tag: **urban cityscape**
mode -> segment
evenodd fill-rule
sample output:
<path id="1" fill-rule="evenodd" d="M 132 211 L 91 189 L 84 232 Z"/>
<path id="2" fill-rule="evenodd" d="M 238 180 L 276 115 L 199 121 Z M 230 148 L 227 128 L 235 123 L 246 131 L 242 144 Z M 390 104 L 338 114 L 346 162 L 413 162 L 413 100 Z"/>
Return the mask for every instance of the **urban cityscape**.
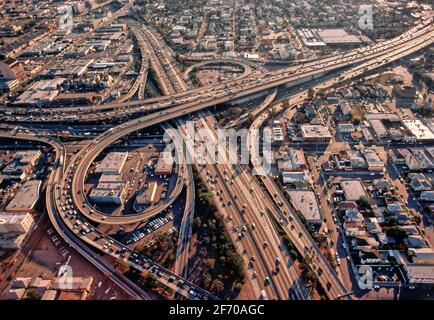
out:
<path id="1" fill-rule="evenodd" d="M 177 303 L 187 300 L 233 301 L 250 300 L 434 300 L 434 0 L 136 0 L 2 0 L 0 10 L 0 300 L 163 300 Z"/>

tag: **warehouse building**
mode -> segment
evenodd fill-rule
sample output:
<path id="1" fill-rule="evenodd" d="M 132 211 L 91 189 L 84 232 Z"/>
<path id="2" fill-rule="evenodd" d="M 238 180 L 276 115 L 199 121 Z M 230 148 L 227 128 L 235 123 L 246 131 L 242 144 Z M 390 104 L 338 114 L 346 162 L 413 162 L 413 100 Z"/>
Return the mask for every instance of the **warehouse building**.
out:
<path id="1" fill-rule="evenodd" d="M 154 174 L 157 175 L 171 175 L 173 170 L 174 163 L 174 159 L 171 153 L 172 152 L 161 152 L 155 167 Z"/>
<path id="2" fill-rule="evenodd" d="M 328 128 L 324 126 L 320 125 L 302 125 L 301 127 L 301 131 L 303 139 L 303 141 L 308 142 L 327 142 L 331 141 L 332 137 Z"/>
<path id="3" fill-rule="evenodd" d="M 367 196 L 363 186 L 359 180 L 345 180 L 340 183 L 341 186 L 345 196 L 345 200 L 348 201 L 357 201 L 362 197 Z"/>
<path id="4" fill-rule="evenodd" d="M 34 223 L 34 220 L 31 214 L 27 213 L 10 214 L 6 213 L 0 213 L 0 233 L 27 233 L 32 227 Z"/>
<path id="5" fill-rule="evenodd" d="M 31 173 L 33 169 L 37 164 L 41 156 L 41 150 L 28 150 L 26 151 L 18 151 L 15 155 L 13 161 L 4 168 L 2 172 L 2 176 L 4 179 L 17 180 L 21 180 L 27 177 Z"/>
<path id="6" fill-rule="evenodd" d="M 128 152 L 110 152 L 101 162 L 98 167 L 95 171 L 95 173 L 109 174 L 116 175 L 121 174 L 124 166 L 125 165 L 128 154 Z"/>
<path id="7" fill-rule="evenodd" d="M 287 191 L 291 201 L 292 206 L 302 215 L 303 215 L 308 223 L 317 224 L 321 224 L 322 219 L 318 203 L 314 191 L 308 190 L 291 190 Z"/>
<path id="8" fill-rule="evenodd" d="M 99 183 L 97 187 L 92 190 L 89 197 L 94 203 L 123 204 L 126 197 L 126 185 L 125 181 L 113 181 L 111 182 L 105 182 Z"/>
<path id="9" fill-rule="evenodd" d="M 34 209 L 39 199 L 42 182 L 39 180 L 30 180 L 26 182 L 19 190 L 14 197 L 9 203 L 6 207 L 6 212 L 11 213 L 29 213 L 34 212 Z"/>
<path id="10" fill-rule="evenodd" d="M 415 119 L 417 120 L 402 120 L 403 125 L 404 125 L 409 132 L 415 137 L 417 141 L 434 141 L 434 134 L 421 120 Z"/>

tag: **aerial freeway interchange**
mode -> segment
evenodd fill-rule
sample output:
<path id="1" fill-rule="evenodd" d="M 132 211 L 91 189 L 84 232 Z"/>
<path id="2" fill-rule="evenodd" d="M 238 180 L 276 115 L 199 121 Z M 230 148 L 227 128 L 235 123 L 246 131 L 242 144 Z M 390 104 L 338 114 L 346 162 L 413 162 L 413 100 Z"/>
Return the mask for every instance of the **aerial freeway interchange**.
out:
<path id="1" fill-rule="evenodd" d="M 82 107 L 79 117 L 71 118 L 71 114 L 76 112 L 78 108 L 68 107 L 57 110 L 48 108 L 29 112 L 24 108 L 1 107 L 3 122 L 16 122 L 24 111 L 33 116 L 29 119 L 34 122 L 85 121 L 95 121 L 111 118 L 129 118 L 130 120 L 108 130 L 89 143 L 75 155 L 66 169 L 64 162 L 64 148 L 56 145 L 57 167 L 51 172 L 47 201 L 50 217 L 58 232 L 81 253 L 100 268 L 104 268 L 97 257 L 85 250 L 85 243 L 129 264 L 136 269 L 150 271 L 153 277 L 179 294 L 191 298 L 191 290 L 195 292 L 195 298 L 214 299 L 218 298 L 183 278 L 137 254 L 94 228 L 86 235 L 80 235 L 74 227 L 78 222 L 85 223 L 85 217 L 100 223 L 118 223 L 109 217 L 105 217 L 99 213 L 93 218 L 82 192 L 87 170 L 98 154 L 116 141 L 136 131 L 177 119 L 177 123 L 187 137 L 189 132 L 183 127 L 185 115 L 200 112 L 196 121 L 200 126 L 208 128 L 212 138 L 216 125 L 211 114 L 202 112 L 206 108 L 262 92 L 267 94 L 269 90 L 285 85 L 294 86 L 316 79 L 321 82 L 323 76 L 336 71 L 340 77 L 335 82 L 354 77 L 397 60 L 431 44 L 433 40 L 433 26 L 431 22 L 420 25 L 397 38 L 381 43 L 265 74 L 257 70 L 240 78 L 194 89 L 189 88 L 169 59 L 170 53 L 153 33 L 146 27 L 142 30 L 135 25 L 131 26 L 140 42 L 148 44 L 146 51 L 151 66 L 157 74 L 164 96 L 150 99 Z M 281 248 L 272 226 L 269 215 L 276 219 L 302 256 L 310 258 L 312 270 L 317 274 L 320 282 L 330 299 L 346 298 L 348 294 L 336 273 L 329 264 L 270 176 L 264 174 L 254 177 L 250 166 L 201 165 L 195 164 L 205 176 L 212 176 L 217 182 L 214 187 L 224 201 L 232 204 L 219 208 L 226 217 L 251 226 L 243 242 L 244 249 L 239 248 L 247 263 L 252 264 L 252 253 L 255 253 L 260 266 L 250 269 L 249 280 L 257 291 L 263 288 L 264 283 L 271 284 L 265 287 L 268 296 L 277 299 L 308 299 L 309 297 L 291 260 Z M 126 286 L 132 295 L 139 299 L 147 298 L 130 284 Z M 60 193 L 64 184 L 71 182 L 71 196 Z M 72 202 L 75 209 L 72 215 L 65 212 L 65 204 Z M 261 120 L 266 118 L 263 113 L 273 99 L 269 100 L 258 113 Z M 186 180 L 191 174 L 183 166 L 182 174 Z M 256 163 L 251 161 L 255 170 L 260 170 Z M 277 269 L 280 271 L 273 277 L 269 275 Z M 141 85 L 137 85 L 136 91 L 143 92 Z M 119 223 L 131 223 L 120 218 Z M 117 281 L 125 285 L 125 278 Z M 259 128 L 263 122 L 255 122 Z M 241 203 L 233 196 L 241 197 Z M 65 177 L 72 175 L 72 181 Z M 160 208 L 148 216 L 158 212 Z"/>

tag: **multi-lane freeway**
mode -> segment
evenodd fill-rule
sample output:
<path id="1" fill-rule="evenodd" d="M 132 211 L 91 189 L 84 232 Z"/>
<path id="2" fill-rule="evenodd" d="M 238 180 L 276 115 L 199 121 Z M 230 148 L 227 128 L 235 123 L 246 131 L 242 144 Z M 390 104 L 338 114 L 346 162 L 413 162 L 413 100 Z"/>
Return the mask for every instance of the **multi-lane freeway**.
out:
<path id="1" fill-rule="evenodd" d="M 210 85 L 158 98 L 120 103 L 83 107 L 79 115 L 76 115 L 77 108 L 70 107 L 57 110 L 52 108 L 40 109 L 29 113 L 33 116 L 33 121 L 49 122 L 54 121 L 95 121 L 117 117 L 122 118 L 128 115 L 138 116 L 153 111 L 177 107 L 181 108 L 195 102 L 202 104 L 203 108 L 215 105 L 215 99 L 219 99 L 220 103 L 231 101 L 289 83 L 302 83 L 330 72 L 368 61 L 376 61 L 379 66 L 391 61 L 391 57 L 399 51 L 418 46 L 422 42 L 425 48 L 433 42 L 433 25 L 429 23 L 424 23 L 396 38 L 360 49 L 355 49 L 343 54 L 339 54 L 276 71 L 270 72 L 264 75 L 245 78 L 240 80 L 234 79 L 226 81 L 218 85 Z M 20 108 L 4 107 L 0 109 L 4 114 L 2 119 L 6 121 L 20 121 L 16 118 L 20 113 L 29 114 L 28 108 Z M 72 113 L 77 116 L 71 118 Z M 101 111 L 95 114 L 96 110 Z"/>
<path id="2" fill-rule="evenodd" d="M 65 169 L 66 156 L 64 147 L 54 138 L 31 135 L 14 135 L 8 132 L 1 135 L 12 138 L 35 140 L 52 145 L 56 152 L 56 163 L 49 179 L 46 202 L 50 218 L 58 233 L 80 253 L 137 299 L 148 299 L 147 295 L 125 277 L 110 268 L 90 247 L 94 248 L 139 270 L 148 273 L 175 292 L 189 298 L 219 299 L 213 295 L 187 280 L 187 249 L 191 232 L 190 228 L 194 206 L 194 185 L 188 182 L 192 179 L 191 166 L 180 166 L 178 187 L 167 202 L 142 214 L 125 217 L 108 216 L 93 210 L 87 201 L 84 185 L 88 169 L 97 156 L 112 144 L 134 132 L 178 118 L 178 126 L 186 140 L 193 135 L 184 121 L 187 114 L 195 114 L 195 123 L 208 132 L 207 139 L 221 148 L 216 133 L 217 126 L 212 114 L 200 112 L 209 107 L 257 94 L 274 90 L 260 107 L 251 114 L 258 119 L 253 122 L 250 132 L 260 128 L 267 117 L 265 112 L 275 97 L 280 86 L 296 86 L 315 79 L 321 82 L 322 77 L 333 72 L 339 73 L 338 81 L 350 79 L 413 53 L 433 43 L 434 27 L 431 21 L 416 27 L 395 39 L 272 72 L 265 72 L 251 68 L 242 77 L 194 89 L 189 88 L 173 58 L 173 52 L 165 46 L 156 32 L 138 22 L 128 22 L 138 42 L 142 53 L 141 70 L 137 80 L 127 95 L 127 100 L 138 92 L 139 101 L 119 101 L 115 103 L 81 107 L 78 116 L 76 107 L 67 106 L 59 109 L 43 108 L 31 111 L 24 107 L 0 107 L 0 119 L 5 122 L 19 123 L 28 121 L 39 122 L 97 121 L 117 118 L 128 120 L 106 131 L 90 142 L 69 161 L 69 166 Z M 214 193 L 216 202 L 237 249 L 246 262 L 249 280 L 258 298 L 262 290 L 266 291 L 268 296 L 277 299 L 309 299 L 310 295 L 297 268 L 278 235 L 273 224 L 277 222 L 284 230 L 302 256 L 310 258 L 312 270 L 316 273 L 329 298 L 337 299 L 348 295 L 338 276 L 330 266 L 272 178 L 252 159 L 252 166 L 260 176 L 254 177 L 250 166 L 236 164 L 237 152 L 229 150 L 230 164 L 215 164 L 211 161 L 195 164 L 203 179 Z M 162 211 L 178 196 L 184 182 L 187 182 L 187 201 L 181 226 L 180 243 L 178 254 L 180 258 L 176 264 L 174 273 L 142 256 L 101 232 L 88 222 L 119 224 L 138 222 Z M 157 81 L 164 96 L 142 100 L 148 64 L 155 72 Z M 130 3 L 126 8 L 139 21 L 132 11 Z M 190 156 L 197 156 L 190 145 Z M 251 148 L 251 155 L 258 152 Z M 217 152 L 227 152 L 221 149 Z M 207 158 L 208 154 L 200 156 Z"/>

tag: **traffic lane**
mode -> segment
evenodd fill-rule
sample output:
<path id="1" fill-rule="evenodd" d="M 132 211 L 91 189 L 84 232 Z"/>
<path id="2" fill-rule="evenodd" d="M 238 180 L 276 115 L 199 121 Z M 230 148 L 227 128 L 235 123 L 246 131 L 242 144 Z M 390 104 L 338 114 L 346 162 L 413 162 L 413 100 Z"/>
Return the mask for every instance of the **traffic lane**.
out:
<path id="1" fill-rule="evenodd" d="M 224 221 L 228 231 L 236 248 L 239 248 L 240 253 L 245 262 L 245 267 L 253 288 L 259 288 L 256 294 L 259 297 L 260 290 L 265 290 L 268 296 L 278 298 L 274 286 L 264 286 L 265 280 L 268 275 L 265 268 L 254 269 L 251 263 L 251 257 L 255 256 L 262 260 L 262 253 L 257 249 L 259 248 L 251 234 L 248 234 L 239 240 L 238 233 L 232 229 L 236 226 L 244 225 L 239 211 L 234 204 L 234 200 L 231 193 L 227 190 L 225 185 L 218 182 L 217 184 L 222 192 L 224 203 L 228 203 L 228 201 L 232 201 L 232 205 L 225 205 L 224 208 L 222 203 L 217 202 L 221 208 L 221 212 L 225 213 L 223 221 Z M 212 166 L 204 166 L 211 174 L 217 174 L 217 173 Z M 256 271 L 256 276 L 254 276 L 254 271 Z"/>
<path id="2" fill-rule="evenodd" d="M 270 221 L 262 221 L 266 224 L 257 221 L 255 211 L 258 210 L 265 211 L 265 208 L 257 197 L 252 197 L 251 191 L 245 187 L 253 181 L 245 176 L 246 170 L 237 165 L 230 164 L 222 165 L 217 164 L 216 167 L 220 174 L 222 180 L 225 172 L 230 172 L 234 181 L 232 185 L 235 190 L 238 197 L 236 201 L 241 203 L 245 212 L 240 212 L 246 217 L 246 221 L 252 222 L 256 222 L 257 228 L 255 228 L 255 233 L 260 233 L 262 243 L 262 252 L 266 255 L 270 257 L 271 263 L 271 274 L 275 277 L 282 295 L 285 299 L 288 293 L 286 288 L 290 288 L 289 274 L 283 275 L 287 271 L 281 273 L 281 271 L 277 272 L 276 263 L 272 261 L 278 257 L 281 261 L 285 261 L 281 253 L 277 248 L 280 241 L 275 233 Z M 219 145 L 219 153 L 226 150 L 219 144 L 217 144 L 217 134 L 213 129 L 216 124 L 214 119 L 210 116 L 205 115 L 205 113 L 200 113 L 206 117 L 201 119 L 206 126 L 210 135 L 208 134 L 209 142 Z M 237 155 L 232 148 L 229 151 L 230 163 L 236 161 Z M 246 224 L 247 228 L 247 232 L 253 232 L 250 224 Z M 234 174 L 233 169 L 238 168 L 238 174 Z M 272 242 L 269 245 L 268 241 Z"/>

